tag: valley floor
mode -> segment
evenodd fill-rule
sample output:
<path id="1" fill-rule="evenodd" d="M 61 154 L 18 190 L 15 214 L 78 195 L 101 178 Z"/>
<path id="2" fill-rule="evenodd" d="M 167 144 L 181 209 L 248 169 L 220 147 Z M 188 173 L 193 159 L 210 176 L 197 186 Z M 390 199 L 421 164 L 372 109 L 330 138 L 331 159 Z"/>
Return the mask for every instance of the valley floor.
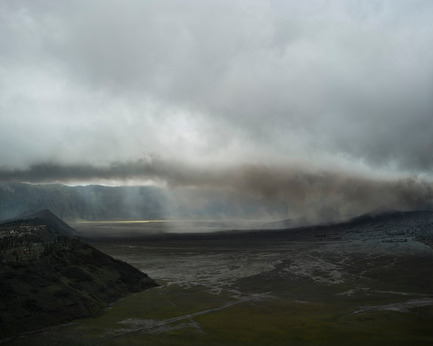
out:
<path id="1" fill-rule="evenodd" d="M 67 344 L 84 345 L 306 345 L 432 345 L 433 340 L 433 251 L 429 246 L 408 237 L 406 241 L 386 242 L 376 236 L 362 239 L 295 241 L 249 239 L 169 241 L 120 241 L 94 244 L 102 251 L 131 264 L 155 279 L 161 286 L 120 299 L 100 317 L 77 321 L 73 324 L 10 340 L 6 344 L 22 345 Z"/>

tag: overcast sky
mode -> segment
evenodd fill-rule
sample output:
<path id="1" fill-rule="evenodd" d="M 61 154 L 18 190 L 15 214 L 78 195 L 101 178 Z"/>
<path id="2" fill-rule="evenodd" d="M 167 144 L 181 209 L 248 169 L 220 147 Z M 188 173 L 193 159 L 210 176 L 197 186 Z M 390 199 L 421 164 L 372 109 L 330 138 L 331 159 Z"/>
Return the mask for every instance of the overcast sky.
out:
<path id="1" fill-rule="evenodd" d="M 212 0 L 200 1 L 156 0 L 98 1 L 0 0 L 0 181 L 102 183 L 150 183 L 226 187 L 236 190 L 251 169 L 265 179 L 284 185 L 297 174 L 309 179 L 308 187 L 328 181 L 355 180 L 369 187 L 409 180 L 422 185 L 426 200 L 432 201 L 433 155 L 433 0 L 349 1 L 236 1 Z M 241 185 L 254 190 L 259 184 L 256 174 L 254 179 Z M 322 193 L 330 194 L 329 185 Z"/>

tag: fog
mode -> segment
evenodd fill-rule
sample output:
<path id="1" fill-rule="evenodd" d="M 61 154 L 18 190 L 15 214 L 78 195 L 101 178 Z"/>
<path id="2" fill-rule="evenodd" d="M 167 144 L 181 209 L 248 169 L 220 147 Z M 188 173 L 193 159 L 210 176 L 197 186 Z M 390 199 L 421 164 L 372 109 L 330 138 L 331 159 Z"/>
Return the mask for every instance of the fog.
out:
<path id="1" fill-rule="evenodd" d="M 170 209 L 166 214 L 186 217 L 189 209 L 191 214 L 195 216 L 202 205 L 211 204 L 212 199 L 217 200 L 219 204 L 225 203 L 233 209 L 237 206 L 241 209 L 250 203 L 266 207 L 267 211 L 256 215 L 263 218 L 273 205 L 278 216 L 319 222 L 351 217 L 365 213 L 393 210 L 423 210 L 433 208 L 433 185 L 429 180 L 414 176 L 403 178 L 398 176 L 390 177 L 369 177 L 364 175 L 341 171 L 321 170 L 300 165 L 284 166 L 248 165 L 204 168 L 186 165 L 182 163 L 166 162 L 160 159 L 150 159 L 102 167 L 97 167 L 86 165 L 67 165 L 63 166 L 55 164 L 35 165 L 26 170 L 0 170 L 0 181 L 6 182 L 10 181 L 45 182 L 64 182 L 80 180 L 89 181 L 130 181 L 145 180 L 159 183 L 165 192 L 165 208 Z M 135 205 L 140 205 L 142 196 L 131 190 L 131 194 L 122 198 L 132 211 Z M 281 204 L 287 207 L 287 214 L 281 214 Z M 177 213 L 175 209 L 180 209 L 184 212 Z M 221 217 L 225 216 L 222 211 Z"/>
<path id="2" fill-rule="evenodd" d="M 32 0 L 0 1 L 0 181 L 6 182 L 124 185 L 155 185 L 174 192 L 179 190 L 228 191 L 238 198 L 253 196 L 276 204 L 287 203 L 289 217 L 319 218 L 323 215 L 349 215 L 378 210 L 431 208 L 432 199 L 433 137 L 433 51 L 430 47 L 433 37 L 433 3 L 427 0 L 407 1 L 235 1 L 178 2 L 173 0 L 153 1 L 76 1 L 72 3 Z"/>

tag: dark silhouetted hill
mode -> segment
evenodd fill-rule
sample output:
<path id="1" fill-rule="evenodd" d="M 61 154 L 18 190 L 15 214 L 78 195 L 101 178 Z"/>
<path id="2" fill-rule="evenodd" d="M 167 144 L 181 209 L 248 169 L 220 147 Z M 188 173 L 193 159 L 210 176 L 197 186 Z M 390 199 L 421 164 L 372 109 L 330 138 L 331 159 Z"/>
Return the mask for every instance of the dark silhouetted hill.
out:
<path id="1" fill-rule="evenodd" d="M 108 256 L 85 242 L 69 237 L 76 232 L 48 210 L 43 210 L 19 219 L 0 225 L 0 337 L 6 337 L 84 317 L 94 316 L 100 313 L 113 301 L 130 293 L 136 292 L 158 285 L 145 274 L 126 263 Z"/>
<path id="2" fill-rule="evenodd" d="M 35 225 L 45 225 L 53 230 L 55 234 L 59 236 L 63 236 L 72 237 L 77 236 L 77 232 L 65 222 L 59 218 L 48 209 L 45 209 L 34 212 L 24 213 L 12 219 L 4 221 L 2 224 L 6 226 L 7 225 L 22 224 L 26 222 Z"/>

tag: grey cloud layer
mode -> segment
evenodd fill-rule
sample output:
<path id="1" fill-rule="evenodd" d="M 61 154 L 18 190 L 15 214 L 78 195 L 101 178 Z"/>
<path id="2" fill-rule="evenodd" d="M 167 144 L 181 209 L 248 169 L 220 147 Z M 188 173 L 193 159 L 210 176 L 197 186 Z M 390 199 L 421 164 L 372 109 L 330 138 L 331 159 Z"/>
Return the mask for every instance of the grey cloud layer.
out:
<path id="1" fill-rule="evenodd" d="M 429 1 L 340 1 L 336 2 L 318 1 L 208 1 L 204 2 L 152 1 L 75 1 L 71 3 L 24 1 L 1 1 L 0 76 L 1 155 L 3 165 L 22 167 L 28 163 L 56 159 L 68 162 L 132 160 L 146 153 L 156 153 L 172 157 L 180 146 L 186 157 L 198 159 L 206 154 L 236 159 L 249 155 L 256 161 L 265 160 L 270 152 L 280 159 L 286 157 L 321 157 L 323 153 L 365 162 L 374 168 L 393 167 L 413 172 L 426 172 L 433 167 L 433 157 L 429 149 L 433 144 L 433 50 L 429 49 L 433 38 L 433 4 Z"/>
<path id="2" fill-rule="evenodd" d="M 288 199 L 295 209 L 297 204 L 318 210 L 327 204 L 355 209 L 369 203 L 372 208 L 428 206 L 430 202 L 433 161 L 433 61 L 433 4 L 430 0 L 404 1 L 202 1 L 81 1 L 67 2 L 24 0 L 0 1 L 0 175 L 2 180 L 45 182 L 145 179 L 183 186 L 216 186 Z M 139 160 L 149 154 L 164 160 Z M 410 174 L 420 174 L 424 179 L 407 180 Z M 378 179 L 389 174 L 397 178 Z M 310 164 L 315 168 L 301 168 Z"/>
<path id="3" fill-rule="evenodd" d="M 150 159 L 102 167 L 75 165 L 64 166 L 51 163 L 35 165 L 25 170 L 0 170 L 0 182 L 11 181 L 44 182 L 86 180 L 110 180 L 149 179 L 168 184 L 172 188 L 200 189 L 212 194 L 211 190 L 228 191 L 238 196 L 260 198 L 271 202 L 280 201 L 287 204 L 290 216 L 294 218 L 304 218 L 321 221 L 325 219 L 351 216 L 367 212 L 393 209 L 410 210 L 429 209 L 433 208 L 433 183 L 416 177 L 386 179 L 373 179 L 343 172 L 310 170 L 304 167 L 273 167 L 262 165 L 252 165 L 233 167 L 204 169 L 179 163 L 167 162 L 160 159 Z"/>

